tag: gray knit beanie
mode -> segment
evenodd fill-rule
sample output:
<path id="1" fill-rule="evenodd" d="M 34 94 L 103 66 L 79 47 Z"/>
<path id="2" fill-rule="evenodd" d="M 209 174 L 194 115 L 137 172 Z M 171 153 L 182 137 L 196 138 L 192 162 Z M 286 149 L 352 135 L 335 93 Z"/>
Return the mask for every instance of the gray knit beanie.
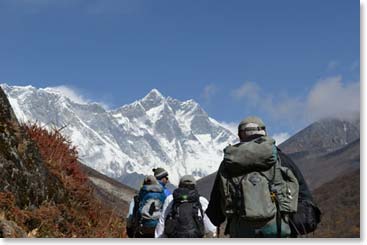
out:
<path id="1" fill-rule="evenodd" d="M 159 180 L 163 178 L 168 176 L 168 173 L 165 169 L 161 168 L 154 168 L 152 171 L 154 172 L 154 176 L 155 176 L 157 180 Z"/>

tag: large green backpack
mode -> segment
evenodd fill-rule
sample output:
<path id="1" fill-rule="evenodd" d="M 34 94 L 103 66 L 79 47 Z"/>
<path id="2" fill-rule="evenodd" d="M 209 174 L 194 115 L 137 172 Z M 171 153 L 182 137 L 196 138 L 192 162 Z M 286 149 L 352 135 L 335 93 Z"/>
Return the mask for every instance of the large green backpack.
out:
<path id="1" fill-rule="evenodd" d="M 222 207 L 228 219 L 239 219 L 247 224 L 268 224 L 272 222 L 275 224 L 275 234 L 264 234 L 270 236 L 286 236 L 289 231 L 283 232 L 281 222 L 287 222 L 287 217 L 289 214 L 297 211 L 299 185 L 296 178 L 290 169 L 281 166 L 274 140 L 267 136 L 262 136 L 251 141 L 227 147 L 224 151 L 224 159 L 220 169 L 221 189 L 224 200 Z"/>

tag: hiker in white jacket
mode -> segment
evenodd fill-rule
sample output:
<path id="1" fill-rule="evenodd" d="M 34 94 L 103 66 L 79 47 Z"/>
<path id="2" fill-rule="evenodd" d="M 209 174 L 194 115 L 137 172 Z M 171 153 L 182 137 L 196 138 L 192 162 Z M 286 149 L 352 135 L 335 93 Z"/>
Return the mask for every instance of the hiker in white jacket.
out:
<path id="1" fill-rule="evenodd" d="M 174 191 L 174 193 L 167 197 L 164 203 L 161 215 L 155 230 L 155 238 L 196 238 L 205 236 L 208 237 L 216 237 L 216 227 L 211 222 L 205 213 L 208 206 L 208 200 L 205 198 L 199 195 L 196 189 L 196 182 L 193 176 L 187 175 L 180 178 L 179 188 Z M 197 209 L 197 215 L 188 215 L 196 212 L 192 212 L 192 208 Z M 182 218 L 184 215 L 184 222 Z"/>

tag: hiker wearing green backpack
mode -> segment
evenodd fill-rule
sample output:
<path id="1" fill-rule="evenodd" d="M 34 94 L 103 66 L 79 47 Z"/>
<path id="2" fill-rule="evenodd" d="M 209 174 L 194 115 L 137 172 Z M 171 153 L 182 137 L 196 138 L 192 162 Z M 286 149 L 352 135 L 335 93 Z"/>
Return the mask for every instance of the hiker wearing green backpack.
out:
<path id="1" fill-rule="evenodd" d="M 240 143 L 226 147 L 224 151 L 224 158 L 219 168 L 211 194 L 210 201 L 206 213 L 214 225 L 219 226 L 227 219 L 227 225 L 224 233 L 232 237 L 294 237 L 308 233 L 314 230 L 320 221 L 320 211 L 313 203 L 311 194 L 303 177 L 296 165 L 283 153 L 276 146 L 274 140 L 267 135 L 265 125 L 261 119 L 256 117 L 249 117 L 239 122 L 238 131 Z"/>

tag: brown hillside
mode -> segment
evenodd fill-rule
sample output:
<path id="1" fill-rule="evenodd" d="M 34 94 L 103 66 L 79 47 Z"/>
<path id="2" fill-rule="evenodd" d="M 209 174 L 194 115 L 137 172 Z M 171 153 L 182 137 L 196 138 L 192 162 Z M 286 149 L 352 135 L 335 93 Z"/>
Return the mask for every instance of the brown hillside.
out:
<path id="1" fill-rule="evenodd" d="M 106 176 L 95 170 L 85 165 L 80 163 L 80 166 L 83 172 L 85 172 L 94 190 L 95 197 L 103 203 L 103 205 L 108 207 L 112 209 L 121 216 L 125 217 L 128 211 L 129 204 L 136 192 L 136 190 L 128 186 L 127 186 L 116 180 Z"/>
<path id="2" fill-rule="evenodd" d="M 354 237 L 360 237 L 360 171 L 357 170 L 353 172 L 339 177 L 321 186 L 314 191 L 314 197 L 320 208 L 322 213 L 322 219 L 314 235 L 316 237 L 345 237 L 349 238 Z"/>
<path id="3" fill-rule="evenodd" d="M 360 168 L 360 138 L 349 144 L 345 147 L 337 150 L 328 154 L 316 157 L 299 159 L 296 163 L 304 174 L 304 176 L 311 189 L 315 189 L 339 176 L 352 172 Z"/>

